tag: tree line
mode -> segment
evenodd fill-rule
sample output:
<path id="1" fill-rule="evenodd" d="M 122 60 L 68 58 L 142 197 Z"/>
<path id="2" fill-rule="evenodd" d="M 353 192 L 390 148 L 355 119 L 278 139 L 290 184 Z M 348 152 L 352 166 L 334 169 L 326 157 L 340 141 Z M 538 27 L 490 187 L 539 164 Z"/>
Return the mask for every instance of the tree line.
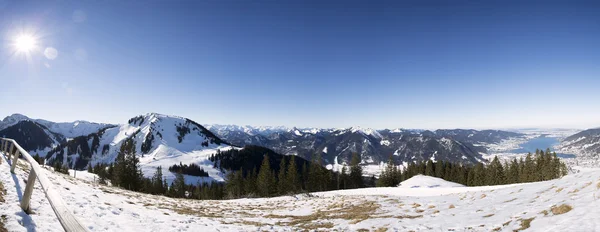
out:
<path id="1" fill-rule="evenodd" d="M 268 155 L 264 155 L 262 163 L 257 172 L 256 168 L 246 172 L 242 167 L 240 170 L 229 172 L 225 189 L 227 198 L 252 197 L 270 197 L 291 194 L 345 189 L 360 188 L 374 185 L 364 180 L 359 156 L 354 153 L 349 170 L 344 166 L 340 172 L 335 172 L 328 170 L 322 165 L 321 156 L 317 153 L 307 165 L 302 165 L 299 170 L 296 161 L 296 156 L 283 157 L 279 164 L 279 171 L 274 170 Z"/>
<path id="2" fill-rule="evenodd" d="M 244 197 L 270 197 L 289 194 L 357 188 L 368 186 L 374 186 L 374 180 L 363 178 L 359 155 L 355 154 L 349 168 L 343 167 L 340 172 L 334 172 L 323 167 L 320 155 L 315 155 L 310 162 L 295 156 L 286 156 L 268 152 L 261 155 L 256 152 L 264 152 L 266 148 L 252 147 L 242 153 L 247 159 L 238 160 L 239 170 L 223 170 L 227 174 L 225 183 L 212 182 L 208 183 L 186 184 L 184 170 L 194 167 L 202 168 L 194 164 L 186 165 L 182 164 L 171 166 L 168 170 L 175 173 L 175 178 L 169 186 L 163 175 L 162 167 L 158 167 L 153 176 L 149 178 L 144 177 L 139 166 L 139 160 L 135 154 L 135 140 L 129 139 L 122 144 L 115 162 L 108 164 L 89 165 L 87 171 L 98 174 L 100 184 L 108 184 L 129 190 L 158 195 L 180 198 L 207 199 L 228 199 Z M 231 158 L 241 153 L 237 152 L 219 152 L 209 158 L 216 164 L 225 164 L 229 167 L 235 166 Z M 263 157 L 260 166 L 255 166 L 244 170 L 244 166 L 256 157 Z M 279 164 L 273 164 L 271 160 L 279 160 Z M 297 159 L 303 160 L 299 165 Z"/>
<path id="3" fill-rule="evenodd" d="M 401 169 L 396 165 L 391 155 L 387 165 L 381 174 L 377 182 L 377 186 L 384 187 L 396 186 L 401 182 L 416 175 L 424 175 L 441 178 L 445 180 L 462 184 L 468 186 L 480 186 L 509 184 L 530 182 L 543 181 L 559 178 L 567 174 L 567 167 L 557 156 L 555 152 L 551 152 L 549 148 L 545 152 L 538 149 L 534 154 L 528 153 L 525 158 L 515 159 L 503 163 L 496 157 L 487 165 L 480 163 L 473 165 L 465 165 L 458 163 L 440 161 L 436 162 L 431 161 L 416 163 L 410 163 Z"/>

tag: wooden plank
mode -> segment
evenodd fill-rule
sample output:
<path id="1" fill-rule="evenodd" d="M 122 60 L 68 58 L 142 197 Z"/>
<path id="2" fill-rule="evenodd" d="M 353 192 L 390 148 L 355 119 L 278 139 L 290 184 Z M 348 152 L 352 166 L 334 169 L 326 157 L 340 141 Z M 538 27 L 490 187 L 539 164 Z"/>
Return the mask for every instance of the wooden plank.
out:
<path id="1" fill-rule="evenodd" d="M 25 190 L 22 197 L 21 206 L 22 209 L 29 214 L 32 212 L 29 209 L 29 205 L 34 186 L 36 178 L 36 174 L 34 170 L 32 169 L 31 168 Z"/>
<path id="2" fill-rule="evenodd" d="M 37 174 L 37 178 L 51 206 L 63 228 L 65 231 L 69 232 L 90 231 L 82 225 L 78 219 L 74 216 L 65 203 L 61 197 L 59 193 L 48 179 L 44 174 L 41 167 L 34 158 L 30 155 L 12 139 L 0 138 L 0 139 L 4 140 L 9 141 L 12 146 L 16 146 L 17 151 L 21 153 L 23 157 L 31 166 L 32 171 Z"/>

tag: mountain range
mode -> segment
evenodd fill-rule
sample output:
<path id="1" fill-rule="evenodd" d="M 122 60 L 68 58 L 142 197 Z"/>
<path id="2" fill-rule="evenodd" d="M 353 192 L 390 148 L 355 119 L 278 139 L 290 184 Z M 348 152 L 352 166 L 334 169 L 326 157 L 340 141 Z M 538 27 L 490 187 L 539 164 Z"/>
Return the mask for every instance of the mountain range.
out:
<path id="1" fill-rule="evenodd" d="M 494 130 L 439 130 L 431 131 L 427 130 L 393 129 L 376 130 L 367 128 L 355 127 L 338 129 L 298 128 L 287 128 L 283 127 L 273 128 L 259 128 L 248 126 L 216 125 L 204 125 L 210 130 L 223 139 L 237 146 L 256 145 L 267 147 L 285 155 L 298 155 L 309 159 L 314 154 L 320 154 L 327 164 L 349 163 L 353 153 L 360 153 L 362 162 L 366 164 L 375 164 L 387 161 L 390 155 L 397 156 L 396 160 L 403 162 L 434 160 L 443 160 L 473 164 L 483 161 L 481 155 L 487 153 L 486 144 L 497 143 L 507 138 L 524 136 L 520 133 Z"/>
<path id="2" fill-rule="evenodd" d="M 576 154 L 583 157 L 595 157 L 597 158 L 600 153 L 600 128 L 591 129 L 585 130 L 570 136 L 564 139 L 557 148 L 561 151 L 565 153 L 569 153 Z"/>
<path id="3" fill-rule="evenodd" d="M 83 169 L 90 165 L 113 162 L 120 149 L 120 145 L 128 138 L 136 142 L 136 150 L 145 173 L 152 173 L 157 166 L 168 166 L 180 163 L 195 163 L 201 165 L 211 176 L 212 180 L 222 180 L 224 173 L 206 158 L 219 150 L 240 149 L 247 145 L 263 146 L 283 155 L 294 155 L 310 160 L 316 154 L 320 155 L 323 165 L 348 164 L 353 154 L 359 154 L 362 164 L 379 164 L 388 160 L 391 155 L 398 162 L 415 162 L 433 160 L 442 160 L 470 164 L 485 162 L 482 156 L 488 152 L 486 146 L 510 139 L 524 137 L 522 133 L 496 130 L 451 129 L 437 130 L 403 129 L 387 129 L 379 130 L 358 127 L 342 128 L 330 128 L 262 127 L 227 125 L 203 125 L 186 118 L 155 113 L 151 113 L 130 118 L 127 122 L 118 125 L 81 121 L 57 123 L 41 119 L 32 119 L 22 114 L 13 114 L 0 121 L 0 137 L 13 138 L 32 155 L 38 154 L 50 161 L 59 161 L 75 169 Z M 563 149 L 574 149 L 591 154 L 599 152 L 600 129 L 595 129 L 582 132 L 565 139 Z"/>

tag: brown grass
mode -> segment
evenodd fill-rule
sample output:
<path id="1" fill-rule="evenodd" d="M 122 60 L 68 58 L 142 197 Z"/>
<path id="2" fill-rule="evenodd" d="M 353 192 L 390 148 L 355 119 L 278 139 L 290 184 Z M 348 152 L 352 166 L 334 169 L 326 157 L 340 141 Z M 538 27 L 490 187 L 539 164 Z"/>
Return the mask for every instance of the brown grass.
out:
<path id="1" fill-rule="evenodd" d="M 493 231 L 499 231 L 503 228 L 499 227 L 497 227 L 492 230 Z"/>
<path id="2" fill-rule="evenodd" d="M 6 191 L 2 182 L 0 180 L 0 203 L 4 203 L 5 201 L 4 196 L 6 195 Z M 5 232 L 9 231 L 5 228 L 4 222 L 6 219 L 6 215 L 1 215 L 0 218 L 0 232 Z M 1 158 L 0 160 L 1 162 Z"/>
<path id="3" fill-rule="evenodd" d="M 480 199 L 482 199 L 486 197 L 487 195 L 486 194 L 482 194 L 480 197 Z"/>
<path id="4" fill-rule="evenodd" d="M 506 203 L 507 203 L 517 200 L 517 198 L 515 198 L 511 199 L 503 202 Z"/>
<path id="5" fill-rule="evenodd" d="M 373 231 L 376 232 L 387 232 L 388 230 L 388 228 L 382 227 L 379 228 Z"/>
<path id="6" fill-rule="evenodd" d="M 598 190 L 599 188 L 600 190 L 600 182 L 598 182 L 596 186 Z"/>
<path id="7" fill-rule="evenodd" d="M 563 204 L 559 206 L 555 206 L 551 207 L 551 210 L 554 215 L 558 215 L 566 213 L 572 210 L 572 208 L 571 206 L 566 204 Z"/>
<path id="8" fill-rule="evenodd" d="M 535 218 L 536 217 L 531 217 L 533 218 L 525 219 L 520 219 L 521 225 L 521 227 L 513 231 L 515 232 L 524 230 L 529 228 L 531 223 Z"/>
<path id="9" fill-rule="evenodd" d="M 564 188 L 559 188 L 556 190 L 556 194 L 557 193 L 561 192 Z"/>
<path id="10" fill-rule="evenodd" d="M 433 205 L 428 206 L 429 209 L 435 208 L 437 206 Z"/>
<path id="11" fill-rule="evenodd" d="M 549 212 L 548 210 L 544 210 L 540 212 L 540 214 L 544 214 L 544 216 L 546 216 L 550 213 Z"/>
<path id="12" fill-rule="evenodd" d="M 579 189 L 574 189 L 576 190 L 569 191 L 568 194 L 571 194 L 576 193 L 580 191 Z"/>
<path id="13" fill-rule="evenodd" d="M 4 186 L 2 182 L 0 180 L 0 203 L 4 203 L 5 201 L 4 197 L 6 194 L 6 189 L 5 191 Z"/>
<path id="14" fill-rule="evenodd" d="M 438 210 L 436 210 L 432 213 L 435 214 L 440 213 L 440 211 Z"/>
<path id="15" fill-rule="evenodd" d="M 399 216 L 395 216 L 394 218 L 401 219 L 410 219 L 421 218 L 424 216 L 422 215 L 403 215 Z"/>
<path id="16" fill-rule="evenodd" d="M 486 218 L 491 217 L 495 215 L 496 214 L 489 214 L 482 217 Z"/>
<path id="17" fill-rule="evenodd" d="M 425 211 L 421 209 L 418 209 L 414 211 L 417 213 L 422 213 Z"/>
<path id="18" fill-rule="evenodd" d="M 503 226 L 507 226 L 513 221 L 511 220 L 508 221 L 502 224 Z"/>
<path id="19" fill-rule="evenodd" d="M 451 209 L 455 208 L 455 207 L 452 203 L 449 207 L 449 209 Z"/>
<path id="20" fill-rule="evenodd" d="M 417 203 L 413 203 L 412 207 L 415 208 L 422 206 L 421 205 Z"/>
<path id="21" fill-rule="evenodd" d="M 351 220 L 350 224 L 355 224 L 367 219 L 372 218 L 375 211 L 379 209 L 380 205 L 372 201 L 366 201 L 359 204 L 346 206 L 347 207 L 330 210 L 318 210 L 312 214 L 299 216 L 295 215 L 276 215 L 272 214 L 264 216 L 267 218 L 289 218 L 290 222 L 282 222 L 282 225 L 287 226 L 294 226 L 309 230 L 314 226 L 314 222 L 320 220 L 342 219 L 347 220 Z M 330 225 L 321 223 L 322 224 L 317 224 L 320 229 Z M 334 227 L 331 224 L 331 227 L 326 227 L 329 228 Z"/>

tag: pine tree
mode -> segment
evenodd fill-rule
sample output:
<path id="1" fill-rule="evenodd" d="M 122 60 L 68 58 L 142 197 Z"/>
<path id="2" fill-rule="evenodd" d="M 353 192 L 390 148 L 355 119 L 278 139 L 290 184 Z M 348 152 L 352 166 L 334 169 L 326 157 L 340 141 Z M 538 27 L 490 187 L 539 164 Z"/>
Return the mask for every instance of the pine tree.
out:
<path id="1" fill-rule="evenodd" d="M 152 188 L 151 193 L 154 194 L 164 194 L 165 190 L 164 191 L 163 180 L 162 167 L 160 166 L 159 165 L 156 169 L 155 173 L 152 178 Z"/>
<path id="2" fill-rule="evenodd" d="M 291 156 L 289 166 L 288 164 L 287 170 L 286 181 L 285 181 L 288 185 L 289 191 L 293 193 L 297 193 L 301 188 L 300 178 L 299 178 L 295 160 L 295 156 Z"/>
<path id="3" fill-rule="evenodd" d="M 252 195 L 256 195 L 258 191 L 257 188 L 257 172 L 255 167 L 250 173 L 246 175 L 244 182 L 244 192 L 249 195 L 252 196 Z"/>
<path id="4" fill-rule="evenodd" d="M 434 165 L 433 161 L 431 160 L 432 159 L 428 160 L 426 164 L 425 175 L 430 176 L 435 176 Z"/>
<path id="5" fill-rule="evenodd" d="M 393 187 L 398 185 L 399 183 L 399 179 L 397 176 L 397 172 L 398 172 L 393 159 L 393 155 L 389 155 L 388 162 L 385 168 L 381 173 L 379 178 L 376 183 L 377 188 L 378 187 Z"/>
<path id="6" fill-rule="evenodd" d="M 272 192 L 276 191 L 276 186 L 273 185 L 274 180 L 273 179 L 273 174 L 270 166 L 269 159 L 268 155 L 264 155 L 264 158 L 258 174 L 257 181 L 257 188 L 259 196 L 263 197 L 267 197 L 271 195 Z"/>
<path id="7" fill-rule="evenodd" d="M 349 177 L 348 175 L 346 166 L 344 165 L 341 170 L 340 177 L 340 189 L 347 189 L 349 184 Z"/>
<path id="8" fill-rule="evenodd" d="M 287 179 L 286 170 L 286 163 L 285 158 L 282 158 L 282 159 L 279 166 L 280 168 L 277 180 L 278 193 L 281 195 L 287 194 L 289 191 L 288 184 L 286 180 Z"/>
<path id="9" fill-rule="evenodd" d="M 435 177 L 442 178 L 443 180 L 444 168 L 444 162 L 440 160 L 435 163 Z"/>
<path id="10" fill-rule="evenodd" d="M 510 164 L 508 170 L 508 175 L 507 182 L 508 184 L 519 183 L 520 181 L 520 168 L 518 163 L 516 159 L 513 159 Z"/>
<path id="11" fill-rule="evenodd" d="M 184 198 L 185 196 L 186 188 L 184 175 L 180 172 L 179 172 L 175 174 L 175 179 L 172 184 L 173 192 L 172 191 L 173 197 L 181 198 Z"/>
<path id="12" fill-rule="evenodd" d="M 358 154 L 354 153 L 351 161 L 350 176 L 350 184 L 351 188 L 360 188 L 364 187 L 364 183 L 362 175 L 363 175 L 362 171 L 363 171 L 361 166 L 360 165 L 360 158 Z"/>

